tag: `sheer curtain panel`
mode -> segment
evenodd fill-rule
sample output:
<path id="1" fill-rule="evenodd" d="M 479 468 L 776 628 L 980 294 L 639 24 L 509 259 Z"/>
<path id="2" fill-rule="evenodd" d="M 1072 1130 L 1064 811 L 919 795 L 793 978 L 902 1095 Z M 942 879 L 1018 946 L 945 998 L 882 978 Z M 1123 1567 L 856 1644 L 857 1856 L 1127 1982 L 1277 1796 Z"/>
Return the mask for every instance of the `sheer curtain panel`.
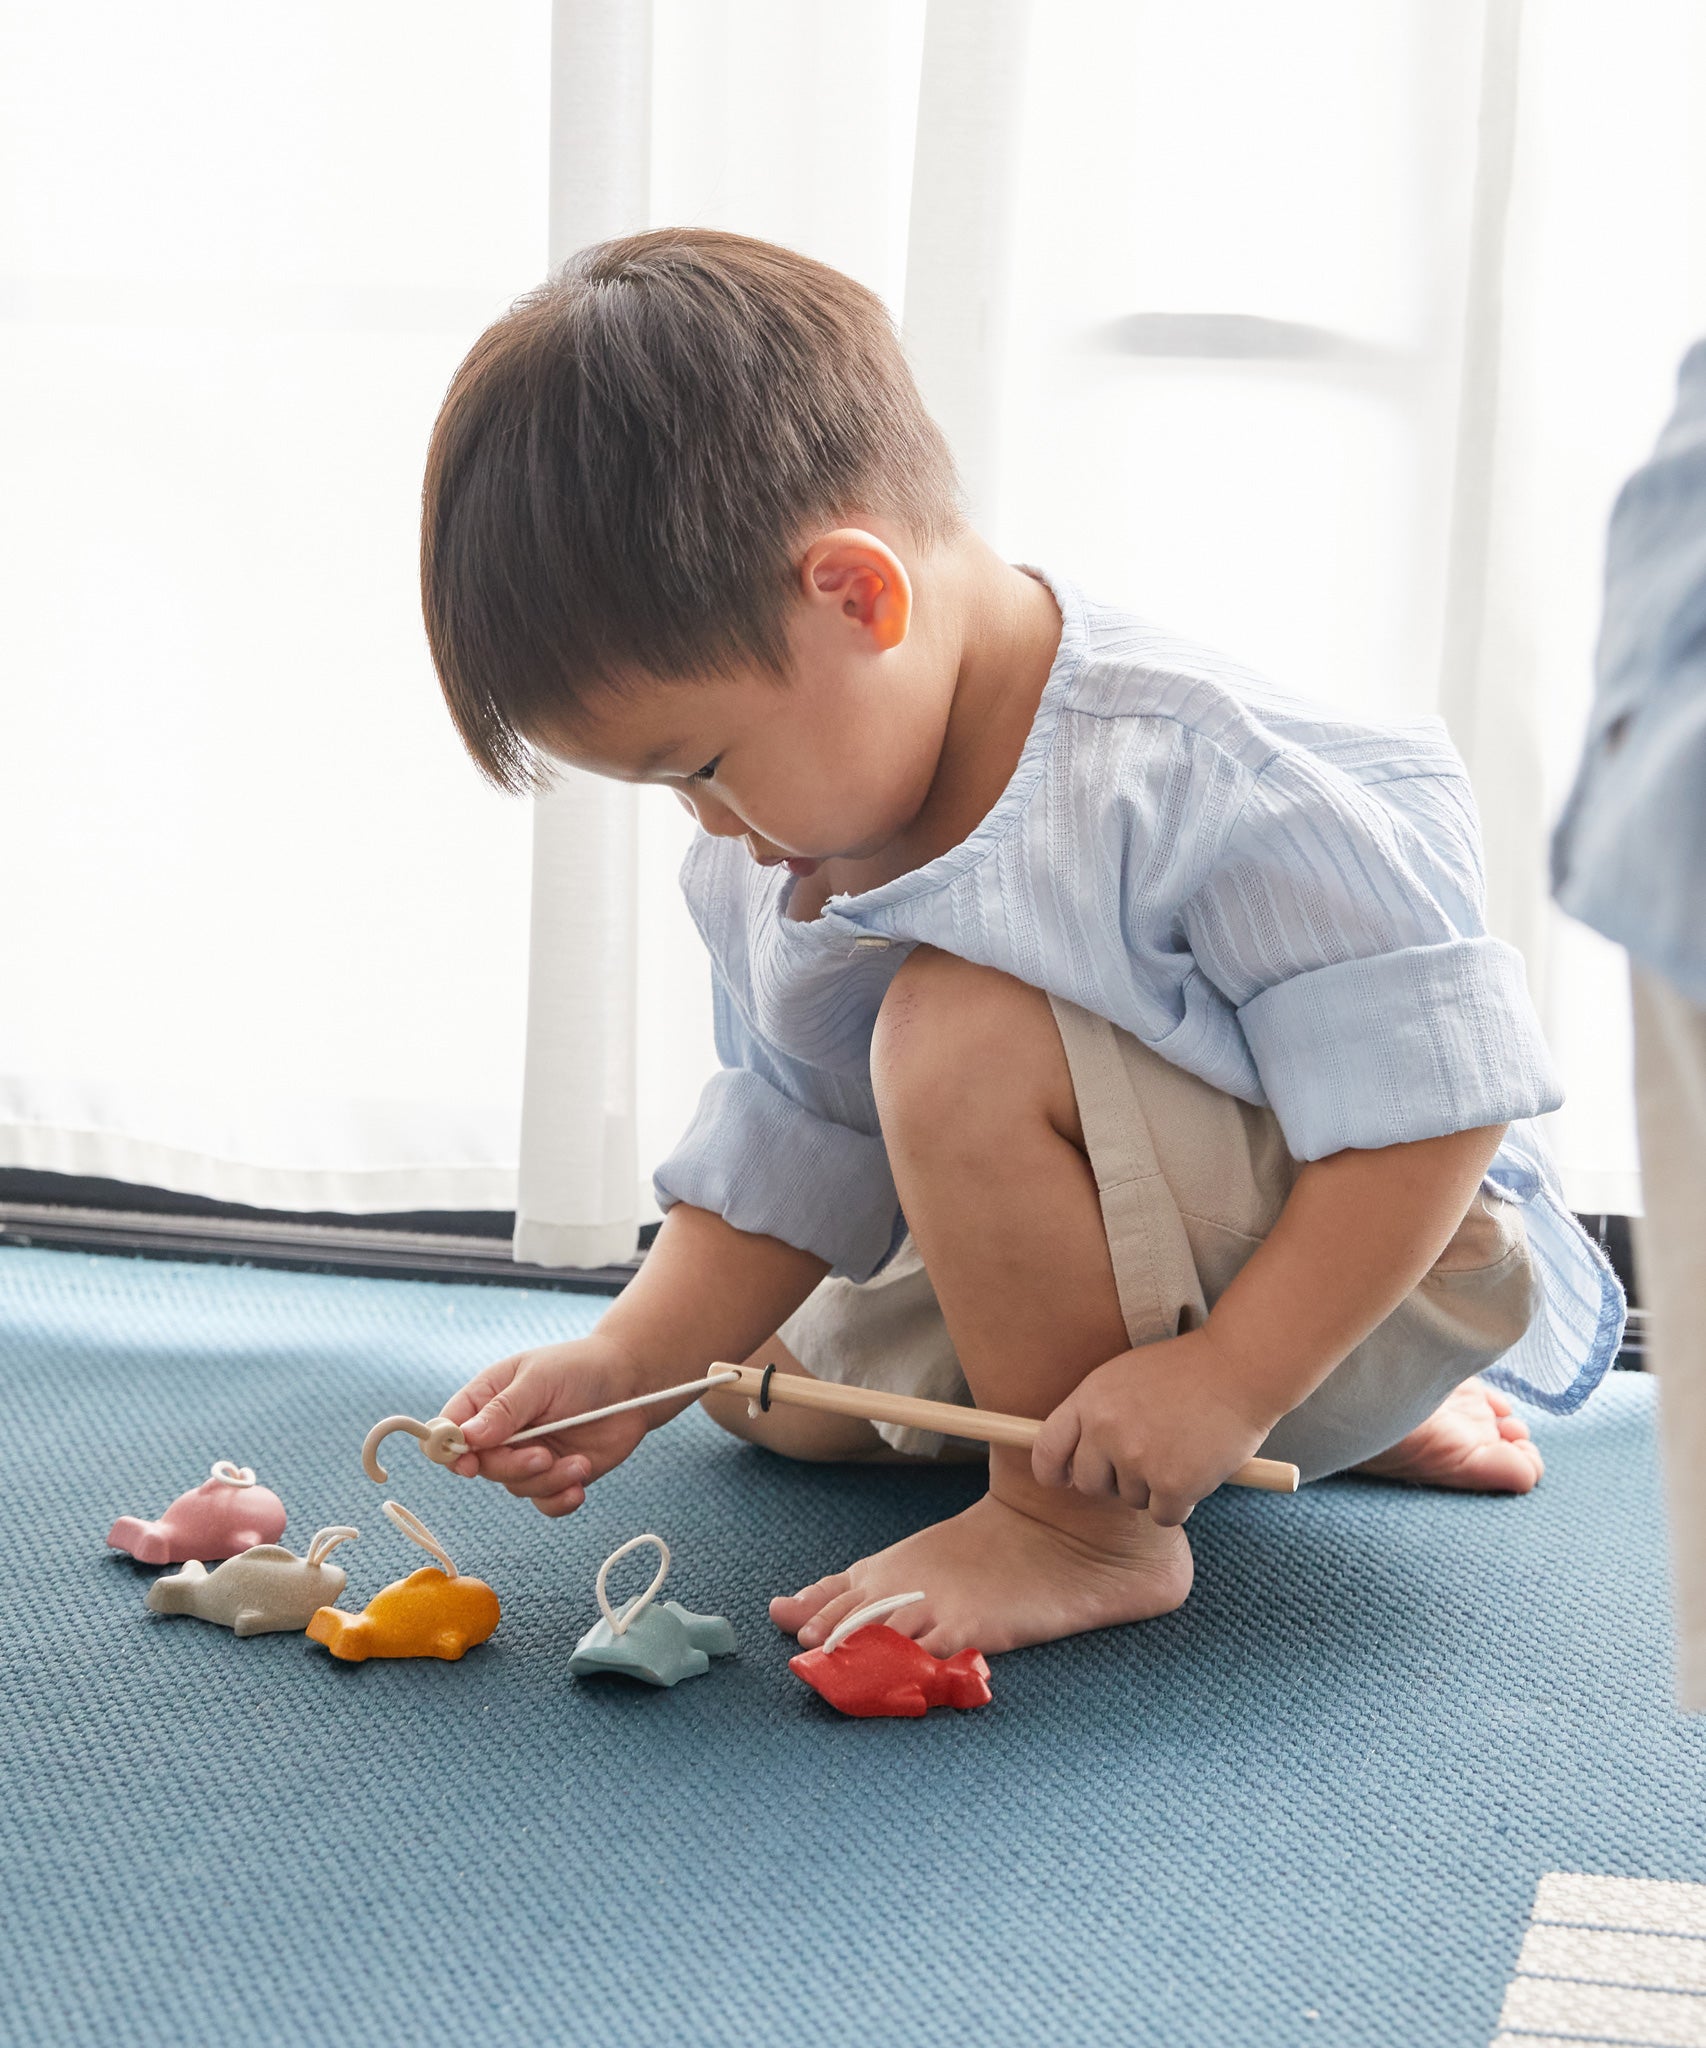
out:
<path id="1" fill-rule="evenodd" d="M 530 952 L 525 1069 L 514 1256 L 519 1261 L 554 1267 L 603 1265 L 629 1257 L 636 1248 L 640 1211 L 635 1078 L 637 816 L 634 790 L 566 768 L 534 801 Z M 553 271 L 577 249 L 648 225 L 652 77 L 650 0 L 555 0 L 552 23 L 549 263 Z"/>
<path id="2" fill-rule="evenodd" d="M 130 1180 L 263 1207 L 363 1212 L 512 1206 L 527 950 L 527 810 L 482 789 L 440 705 L 419 622 L 416 551 L 425 438 L 450 373 L 476 334 L 542 268 L 546 239 L 550 12 L 535 0 L 352 6 L 317 0 L 247 6 L 75 0 L 0 15 L 0 346 L 5 353 L 0 570 L 0 1165 Z"/>

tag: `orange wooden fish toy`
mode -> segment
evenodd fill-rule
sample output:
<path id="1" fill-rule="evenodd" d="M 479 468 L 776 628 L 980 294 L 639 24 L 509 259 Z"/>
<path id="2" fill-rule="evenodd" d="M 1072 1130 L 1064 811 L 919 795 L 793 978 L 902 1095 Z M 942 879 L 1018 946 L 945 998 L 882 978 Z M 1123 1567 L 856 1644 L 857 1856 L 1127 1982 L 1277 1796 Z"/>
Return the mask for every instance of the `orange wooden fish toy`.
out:
<path id="1" fill-rule="evenodd" d="M 879 1624 L 883 1616 L 924 1597 L 920 1591 L 878 1600 L 844 1618 L 821 1647 L 790 1658 L 790 1669 L 839 1712 L 856 1717 L 920 1717 L 937 1705 L 969 1710 L 991 1700 L 988 1663 L 977 1649 L 967 1649 L 947 1658 L 937 1658 L 901 1632 Z"/>
<path id="2" fill-rule="evenodd" d="M 382 1589 L 358 1616 L 324 1605 L 312 1615 L 305 1633 L 342 1661 L 433 1656 L 447 1660 L 460 1659 L 466 1650 L 487 1640 L 498 1626 L 501 1609 L 496 1595 L 486 1582 L 459 1574 L 452 1560 L 418 1518 L 398 1502 L 386 1500 L 383 1510 L 405 1536 L 438 1559 L 443 1568 L 425 1567 Z"/>

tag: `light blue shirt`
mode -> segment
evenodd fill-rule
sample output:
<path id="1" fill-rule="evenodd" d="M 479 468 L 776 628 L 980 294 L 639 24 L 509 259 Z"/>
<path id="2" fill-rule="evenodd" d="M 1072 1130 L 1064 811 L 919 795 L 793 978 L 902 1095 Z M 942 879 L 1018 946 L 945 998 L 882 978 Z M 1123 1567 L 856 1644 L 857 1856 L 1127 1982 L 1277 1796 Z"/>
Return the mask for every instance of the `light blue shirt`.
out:
<path id="1" fill-rule="evenodd" d="M 1597 688 L 1583 763 L 1553 842 L 1553 886 L 1564 909 L 1620 944 L 1699 1005 L 1706 1005 L 1706 347 L 1696 343 L 1681 366 L 1677 404 L 1650 460 L 1625 485 L 1612 515 L 1607 554 L 1605 606 L 1597 664 Z"/>
<path id="2" fill-rule="evenodd" d="M 1614 1360 L 1624 1309 L 1617 1279 L 1566 1208 L 1539 1134 L 1525 1122 L 1561 1100 L 1517 952 L 1485 933 L 1478 825 L 1465 772 L 1438 719 L 1379 729 L 1295 701 L 1250 672 L 1049 579 L 1064 616 L 1060 646 L 1016 770 L 996 804 L 965 841 L 916 870 L 859 896 L 834 896 L 816 921 L 789 919 L 787 870 L 758 868 L 740 841 L 700 835 L 681 871 L 687 901 L 712 957 L 720 1072 L 708 1083 L 688 1132 L 654 1177 L 660 1206 L 683 1200 L 822 1256 L 838 1274 L 863 1281 L 882 1265 L 905 1233 L 874 1102 L 868 1056 L 877 1009 L 910 945 L 921 942 L 1009 974 L 1109 1019 L 1213 1086 L 1273 1111 L 1300 1161 L 1502 1123 L 1513 1125 L 1487 1179 L 1524 1207 L 1541 1295 L 1530 1330 L 1493 1377 L 1560 1413 L 1579 1405 Z"/>

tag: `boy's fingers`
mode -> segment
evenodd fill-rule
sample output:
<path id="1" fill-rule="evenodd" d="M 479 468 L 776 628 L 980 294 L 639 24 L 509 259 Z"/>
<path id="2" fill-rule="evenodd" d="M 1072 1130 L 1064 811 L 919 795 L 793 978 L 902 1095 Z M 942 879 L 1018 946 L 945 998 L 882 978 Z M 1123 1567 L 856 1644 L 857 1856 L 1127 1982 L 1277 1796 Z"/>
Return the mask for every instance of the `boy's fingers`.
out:
<path id="1" fill-rule="evenodd" d="M 535 1499 L 534 1504 L 538 1511 L 550 1518 L 559 1518 L 575 1511 L 584 1503 L 585 1495 L 584 1488 L 576 1485 L 550 1496 Z"/>
<path id="2" fill-rule="evenodd" d="M 1150 1492 L 1148 1499 L 1148 1512 L 1152 1520 L 1160 1527 L 1180 1527 L 1188 1517 L 1195 1503 L 1176 1494 Z"/>
<path id="3" fill-rule="evenodd" d="M 493 1393 L 480 1409 L 462 1424 L 463 1437 L 476 1450 L 494 1449 L 531 1422 L 533 1417 L 523 1413 L 512 1386 L 506 1386 Z"/>
<path id="4" fill-rule="evenodd" d="M 520 1361 L 516 1357 L 498 1362 L 477 1375 L 446 1402 L 440 1412 L 449 1420 L 460 1425 L 467 1422 L 501 1389 L 508 1386 L 514 1377 Z"/>
<path id="5" fill-rule="evenodd" d="M 544 1476 L 553 1476 L 558 1486 L 570 1483 L 584 1484 L 590 1479 L 592 1468 L 589 1460 L 579 1455 L 565 1458 L 538 1444 L 486 1453 L 480 1457 L 481 1475 L 500 1484 L 526 1483 Z"/>
<path id="6" fill-rule="evenodd" d="M 502 1446 L 479 1454 L 479 1470 L 482 1477 L 500 1484 L 531 1479 L 550 1469 L 557 1461 L 556 1455 L 540 1442 L 510 1447 Z"/>
<path id="7" fill-rule="evenodd" d="M 1153 1502 L 1151 1488 L 1140 1463 L 1110 1459 L 1109 1464 L 1108 1491 L 1125 1505 L 1137 1509 L 1149 1508 Z"/>
<path id="8" fill-rule="evenodd" d="M 1040 1485 L 1061 1487 L 1072 1484 L 1073 1459 L 1081 1438 L 1081 1422 L 1075 1407 L 1068 1403 L 1055 1409 L 1046 1420 L 1033 1443 L 1032 1458 L 1033 1475 Z"/>
<path id="9" fill-rule="evenodd" d="M 1071 1462 L 1069 1483 L 1080 1493 L 1096 1498 L 1119 1497 L 1121 1489 L 1117 1470 L 1105 1454 L 1081 1442 Z"/>
<path id="10" fill-rule="evenodd" d="M 499 1480 L 516 1498 L 542 1500 L 562 1492 L 573 1486 L 582 1486 L 585 1480 L 584 1468 L 552 1458 L 546 1465 L 513 1478 Z"/>

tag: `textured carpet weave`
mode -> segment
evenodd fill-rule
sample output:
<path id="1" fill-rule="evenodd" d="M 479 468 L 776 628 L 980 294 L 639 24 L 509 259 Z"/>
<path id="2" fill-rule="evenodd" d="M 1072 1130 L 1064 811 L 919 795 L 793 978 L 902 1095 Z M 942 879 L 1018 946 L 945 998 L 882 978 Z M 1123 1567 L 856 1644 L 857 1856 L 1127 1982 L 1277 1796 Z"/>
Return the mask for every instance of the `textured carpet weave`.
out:
<path id="1" fill-rule="evenodd" d="M 251 1464 L 286 1500 L 296 1550 L 321 1523 L 355 1521 L 348 1608 L 422 1561 L 387 1525 L 356 1457 L 365 1427 L 391 1409 L 425 1413 L 478 1366 L 585 1325 L 598 1303 L 538 1292 L 358 1280 L 0 1250 L 0 1566 L 7 1592 L 0 1674 L 0 2039 L 9 2044 L 376 2043 L 855 2044 L 1054 2043 L 1487 2048 L 1542 1873 L 1706 1880 L 1706 1731 L 1670 1711 L 1662 1538 L 1647 1384 L 1621 1375 L 1577 1418 L 1538 1424 L 1550 1472 L 1529 1500 L 1466 1499 L 1342 1481 L 1291 1499 L 1223 1492 L 1194 1517 L 1198 1589 L 1178 1616 L 995 1660 L 993 1706 L 909 1723 L 843 1721 L 792 1679 L 764 1601 L 971 1499 L 969 1475 L 792 1467 L 724 1438 L 696 1411 L 660 1432 L 560 1525 L 391 1441 L 392 1487 L 504 1601 L 500 1631 L 461 1663 L 338 1665 L 300 1636 L 250 1638 L 143 1611 L 150 1573 L 102 1547 L 115 1514 L 157 1512 L 220 1456 Z M 594 1615 L 592 1577 L 608 1549 L 647 1528 L 676 1548 L 672 1596 L 734 1621 L 740 1656 L 669 1693 L 568 1676 L 567 1653 Z"/>

